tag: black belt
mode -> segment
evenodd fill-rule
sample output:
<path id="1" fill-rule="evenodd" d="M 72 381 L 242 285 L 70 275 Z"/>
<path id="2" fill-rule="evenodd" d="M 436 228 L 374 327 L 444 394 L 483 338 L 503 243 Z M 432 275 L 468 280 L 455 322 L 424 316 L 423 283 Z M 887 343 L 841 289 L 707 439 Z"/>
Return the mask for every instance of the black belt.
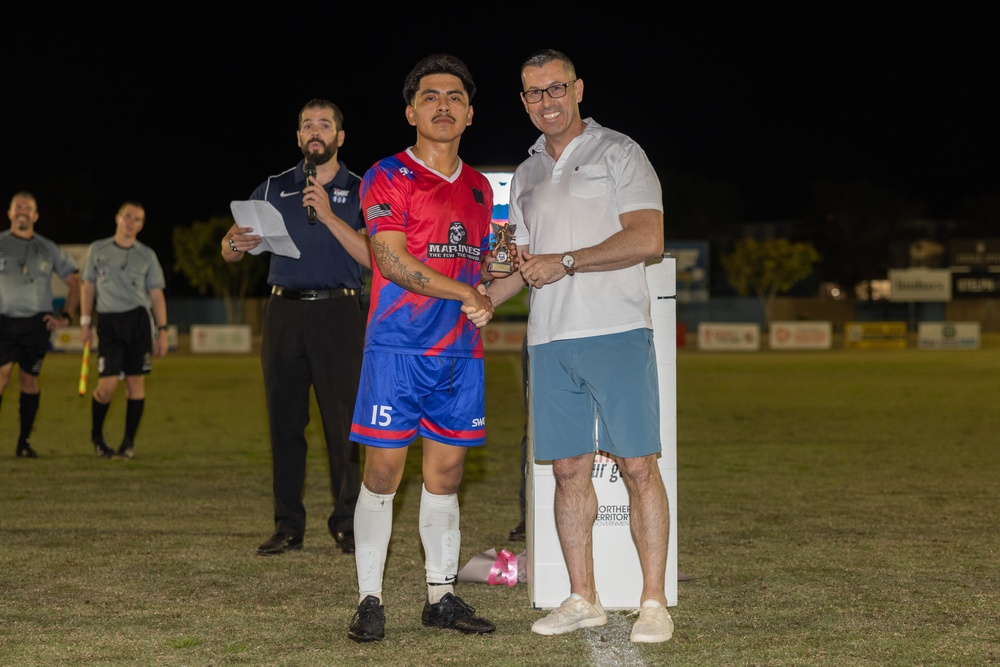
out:
<path id="1" fill-rule="evenodd" d="M 346 296 L 357 296 L 360 290 L 354 289 L 342 288 L 318 290 L 295 290 L 279 286 L 273 286 L 271 293 L 287 299 L 306 301 L 311 301 Z"/>

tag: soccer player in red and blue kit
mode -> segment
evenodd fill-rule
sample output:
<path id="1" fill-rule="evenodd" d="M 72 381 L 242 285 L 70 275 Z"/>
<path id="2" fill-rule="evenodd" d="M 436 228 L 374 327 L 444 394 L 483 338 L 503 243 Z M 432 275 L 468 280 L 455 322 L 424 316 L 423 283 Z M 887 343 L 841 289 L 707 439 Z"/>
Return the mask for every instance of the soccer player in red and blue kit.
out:
<path id="1" fill-rule="evenodd" d="M 478 286 L 492 277 L 482 265 L 489 249 L 493 196 L 488 179 L 462 162 L 458 155 L 461 134 L 472 121 L 475 86 L 465 64 L 453 56 L 438 54 L 422 59 L 407 76 L 403 89 L 407 121 L 417 129 L 416 143 L 405 151 L 379 161 L 364 176 L 361 193 L 373 257 L 373 280 L 360 387 L 352 424 L 352 438 L 366 447 L 362 488 L 355 515 L 356 562 L 360 604 L 349 628 L 349 638 L 360 643 L 384 639 L 383 573 L 392 527 L 392 501 L 401 481 L 409 445 L 421 435 L 423 488 L 420 502 L 419 529 L 424 550 L 427 594 L 422 616 L 423 625 L 474 634 L 492 633 L 496 626 L 454 594 L 460 550 L 459 491 L 467 448 L 485 444 L 485 421 L 483 348 L 479 329 L 492 318 L 493 305 Z"/>

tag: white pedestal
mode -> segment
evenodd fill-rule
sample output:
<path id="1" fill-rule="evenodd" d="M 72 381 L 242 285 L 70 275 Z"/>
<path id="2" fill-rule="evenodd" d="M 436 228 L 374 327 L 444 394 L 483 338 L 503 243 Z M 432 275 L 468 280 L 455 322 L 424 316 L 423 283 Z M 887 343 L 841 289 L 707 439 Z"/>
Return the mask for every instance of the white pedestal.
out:
<path id="1" fill-rule="evenodd" d="M 647 266 L 647 280 L 649 284 L 660 397 L 662 455 L 658 463 L 670 504 L 670 533 L 666 574 L 666 592 L 669 606 L 677 605 L 676 377 L 676 266 L 674 258 L 666 258 L 661 262 Z M 642 579 L 637 553 L 630 532 L 628 495 L 614 462 L 600 453 L 594 458 L 593 481 L 598 499 L 599 513 L 593 532 L 595 578 L 604 609 L 637 609 L 641 602 Z M 529 593 L 533 607 L 543 609 L 558 607 L 570 594 L 569 579 L 555 527 L 553 508 L 555 484 L 551 463 L 534 461 L 531 416 L 529 410 L 529 459 L 527 531 L 528 577 Z"/>

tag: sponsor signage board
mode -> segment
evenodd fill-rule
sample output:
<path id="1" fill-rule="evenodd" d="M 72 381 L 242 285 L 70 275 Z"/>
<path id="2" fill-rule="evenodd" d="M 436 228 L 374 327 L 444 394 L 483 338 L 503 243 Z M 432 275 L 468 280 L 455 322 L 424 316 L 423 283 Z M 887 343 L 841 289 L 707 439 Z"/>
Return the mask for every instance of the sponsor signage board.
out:
<path id="1" fill-rule="evenodd" d="M 920 322 L 918 326 L 917 347 L 921 349 L 978 349 L 980 345 L 980 323 L 975 321 L 965 322 Z"/>
<path id="2" fill-rule="evenodd" d="M 252 330 L 250 325 L 192 325 L 190 333 L 191 353 L 248 353 L 252 351 Z"/>
<path id="3" fill-rule="evenodd" d="M 832 349 L 832 323 L 828 321 L 778 321 L 771 323 L 769 330 L 769 348 L 777 350 Z"/>
<path id="4" fill-rule="evenodd" d="M 905 322 L 847 322 L 844 326 L 844 347 L 858 349 L 905 349 L 908 344 L 907 326 Z"/>
<path id="5" fill-rule="evenodd" d="M 82 352 L 84 346 L 83 345 L 81 334 L 81 328 L 77 326 L 68 326 L 54 330 L 50 336 L 50 346 L 53 352 Z M 95 351 L 98 346 L 98 342 L 96 332 L 96 327 L 94 327 L 94 337 L 92 343 L 92 347 Z"/>
<path id="6" fill-rule="evenodd" d="M 909 269 L 891 269 L 887 272 L 890 283 L 890 291 L 889 300 L 893 302 L 945 302 L 951 300 L 951 272 L 947 269 L 911 268 Z"/>
<path id="7" fill-rule="evenodd" d="M 950 241 L 950 265 L 957 267 L 983 268 L 993 266 L 1000 266 L 1000 239 L 958 239 Z"/>
<path id="8" fill-rule="evenodd" d="M 669 241 L 665 241 L 665 252 L 676 261 L 676 298 L 679 303 L 704 303 L 709 301 L 709 244 L 705 241 Z"/>
<path id="9" fill-rule="evenodd" d="M 988 272 L 957 272 L 953 271 L 951 275 L 952 283 L 952 298 L 993 298 L 1000 297 L 1000 273 Z"/>
<path id="10" fill-rule="evenodd" d="M 699 323 L 698 328 L 698 348 L 702 350 L 755 351 L 760 349 L 760 328 L 759 324 L 718 322 L 716 323 Z"/>
<path id="11" fill-rule="evenodd" d="M 50 336 L 50 347 L 53 352 L 82 352 L 83 348 L 82 335 L 82 329 L 78 326 L 67 326 L 54 330 Z M 168 350 L 178 350 L 179 333 L 176 325 L 168 325 Z M 91 345 L 92 351 L 96 353 L 99 349 L 99 343 L 96 325 L 92 328 L 94 334 Z"/>
<path id="12" fill-rule="evenodd" d="M 483 343 L 484 351 L 521 351 L 523 340 L 526 334 L 527 322 L 497 322 L 491 321 L 487 326 L 481 329 L 481 335 Z"/>
<path id="13" fill-rule="evenodd" d="M 60 244 L 59 247 L 73 260 L 77 267 L 82 281 L 82 277 L 85 267 L 89 248 L 89 244 Z M 51 281 L 53 296 L 55 300 L 64 299 L 68 294 L 69 289 L 64 280 L 54 273 L 52 274 Z"/>

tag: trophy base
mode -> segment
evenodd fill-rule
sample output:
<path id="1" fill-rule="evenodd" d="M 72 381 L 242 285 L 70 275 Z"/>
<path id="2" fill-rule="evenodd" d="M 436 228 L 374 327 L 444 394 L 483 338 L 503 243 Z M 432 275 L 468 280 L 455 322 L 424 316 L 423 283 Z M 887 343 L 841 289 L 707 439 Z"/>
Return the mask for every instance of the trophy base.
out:
<path id="1" fill-rule="evenodd" d="M 492 273 L 510 273 L 514 270 L 511 262 L 505 262 L 494 261 L 489 263 L 488 267 L 488 271 Z"/>

